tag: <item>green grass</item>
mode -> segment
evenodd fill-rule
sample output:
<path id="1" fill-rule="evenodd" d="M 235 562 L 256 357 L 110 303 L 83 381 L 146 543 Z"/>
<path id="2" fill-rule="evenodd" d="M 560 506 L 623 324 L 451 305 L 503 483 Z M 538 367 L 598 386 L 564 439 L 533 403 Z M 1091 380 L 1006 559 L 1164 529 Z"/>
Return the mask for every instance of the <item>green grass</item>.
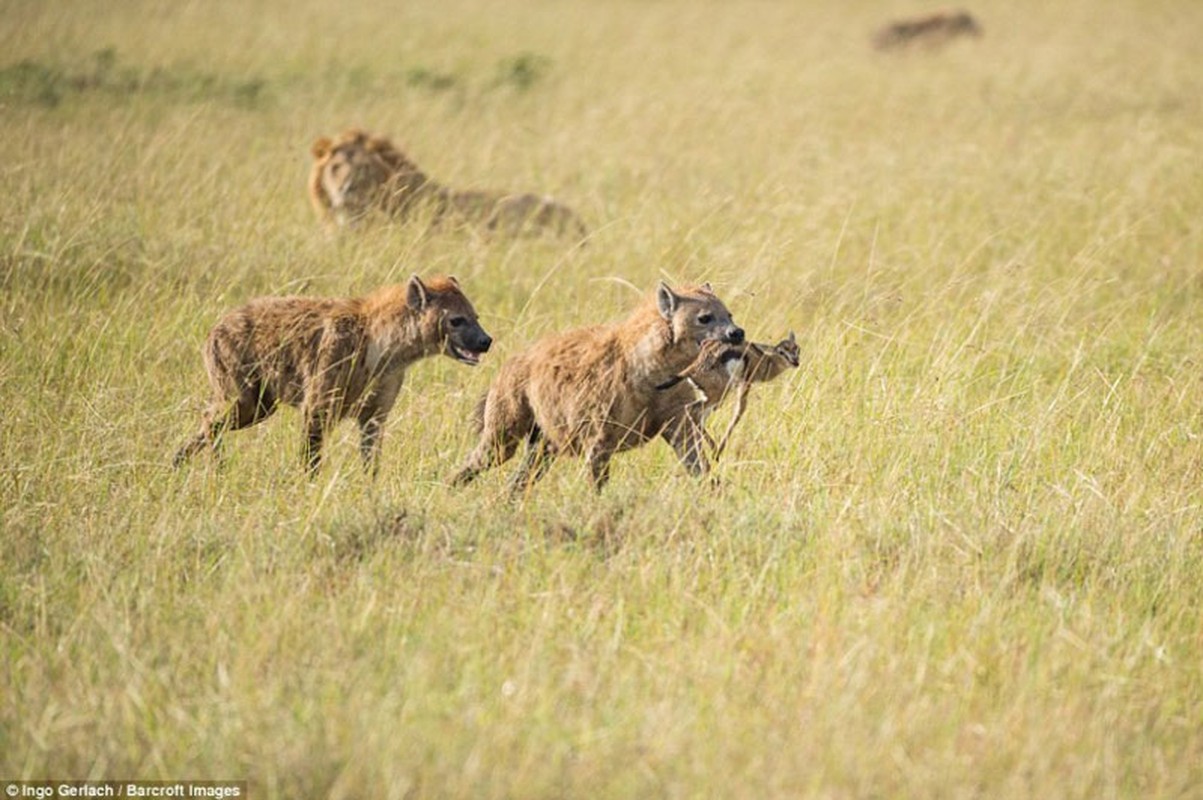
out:
<path id="1" fill-rule="evenodd" d="M 0 778 L 249 779 L 256 797 L 1192 797 L 1203 787 L 1203 344 L 1203 55 L 1196 44 L 1203 6 L 1169 2 L 980 3 L 985 38 L 937 53 L 881 58 L 867 47 L 873 29 L 911 4 L 522 2 L 288 3 L 8 2 L 0 16 L 0 126 L 6 150 L 0 248 Z M 502 360 L 552 330 L 619 317 L 658 279 L 712 282 L 756 340 L 797 330 L 803 367 L 757 390 L 712 492 L 686 478 L 662 443 L 615 459 L 613 484 L 595 498 L 578 463 L 563 461 L 523 506 L 504 503 L 504 469 L 459 492 L 444 484 L 472 444 L 471 409 Z M 206 390 L 198 348 L 221 311 L 263 293 L 361 293 L 416 272 L 459 276 L 498 345 L 476 371 L 439 358 L 414 367 L 388 427 L 379 481 L 360 473 L 351 428 L 340 429 L 317 480 L 302 478 L 297 414 L 230 437 L 228 464 L 169 469 L 170 453 L 196 426 Z M 392 135 L 435 177 L 453 186 L 548 191 L 580 211 L 595 233 L 583 251 L 550 240 L 494 241 L 397 225 L 330 240 L 319 232 L 304 195 L 310 141 L 353 124 Z"/>

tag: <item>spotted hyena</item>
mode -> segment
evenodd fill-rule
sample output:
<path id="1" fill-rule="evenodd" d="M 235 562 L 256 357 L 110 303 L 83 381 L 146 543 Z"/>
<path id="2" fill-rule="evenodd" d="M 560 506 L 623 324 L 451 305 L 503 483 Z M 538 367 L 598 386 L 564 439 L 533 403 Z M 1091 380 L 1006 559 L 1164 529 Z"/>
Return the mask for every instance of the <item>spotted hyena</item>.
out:
<path id="1" fill-rule="evenodd" d="M 614 453 L 647 442 L 643 427 L 659 385 L 674 376 L 697 357 L 701 343 L 710 339 L 742 344 L 745 333 L 733 321 L 729 310 L 708 285 L 678 291 L 661 282 L 653 299 L 641 305 L 625 322 L 577 329 L 548 337 L 505 363 L 489 390 L 481 409 L 481 434 L 478 444 L 452 482 L 458 485 L 471 481 L 479 472 L 510 459 L 524 442 L 528 452 L 512 483 L 512 491 L 520 493 L 539 478 L 559 453 L 585 457 L 595 487 L 600 489 L 608 479 L 610 460 Z M 706 470 L 705 462 L 683 457 L 686 468 L 696 474 Z"/>
<path id="2" fill-rule="evenodd" d="M 360 449 L 366 467 L 376 471 L 383 425 L 395 401 L 407 367 L 425 357 L 442 353 L 462 363 L 475 366 L 493 341 L 480 325 L 475 310 L 454 278 L 437 277 L 425 282 L 415 275 L 406 284 L 384 287 L 371 294 L 355 298 L 265 297 L 227 313 L 210 332 L 202 353 L 213 393 L 198 433 L 181 447 L 174 458 L 177 466 L 207 446 L 216 452 L 223 432 L 247 427 L 267 419 L 281 403 L 301 408 L 304 424 L 304 460 L 310 474 L 319 467 L 323 437 L 341 418 L 354 417 L 361 431 Z"/>

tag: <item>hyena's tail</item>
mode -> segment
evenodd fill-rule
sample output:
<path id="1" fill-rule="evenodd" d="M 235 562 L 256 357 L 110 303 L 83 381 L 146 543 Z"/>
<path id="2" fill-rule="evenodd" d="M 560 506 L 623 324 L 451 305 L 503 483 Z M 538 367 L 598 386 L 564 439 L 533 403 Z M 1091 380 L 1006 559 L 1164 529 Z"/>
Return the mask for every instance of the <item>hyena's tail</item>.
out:
<path id="1" fill-rule="evenodd" d="M 473 420 L 475 432 L 479 435 L 483 432 L 485 410 L 488 397 L 488 393 L 484 393 L 474 408 L 473 416 Z"/>

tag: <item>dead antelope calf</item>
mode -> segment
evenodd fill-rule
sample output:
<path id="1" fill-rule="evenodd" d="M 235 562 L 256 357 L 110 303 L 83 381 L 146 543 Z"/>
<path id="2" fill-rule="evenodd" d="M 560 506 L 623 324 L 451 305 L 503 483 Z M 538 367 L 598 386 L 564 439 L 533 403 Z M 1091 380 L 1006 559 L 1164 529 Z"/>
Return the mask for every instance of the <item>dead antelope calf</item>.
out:
<path id="1" fill-rule="evenodd" d="M 223 431 L 249 427 L 269 417 L 281 403 L 301 408 L 304 422 L 304 461 L 311 474 L 320 466 L 322 440 L 329 429 L 342 418 L 355 417 L 361 431 L 360 451 L 366 467 L 376 471 L 383 426 L 400 390 L 406 368 L 424 357 L 442 353 L 462 363 L 475 366 L 493 341 L 480 325 L 475 310 L 454 278 L 435 278 L 425 283 L 416 274 L 404 285 L 389 286 L 360 298 L 267 297 L 258 299 L 225 315 L 210 332 L 202 353 L 213 393 L 199 432 L 179 449 L 174 460 L 176 466 L 207 446 L 217 453 Z"/>
<path id="2" fill-rule="evenodd" d="M 703 441 L 707 444 L 716 463 L 724 451 L 731 435 L 746 410 L 747 400 L 752 384 L 772 380 L 790 368 L 798 368 L 800 361 L 800 351 L 792 331 L 788 337 L 774 345 L 751 343 L 733 346 L 717 342 L 705 342 L 697 359 L 682 372 L 657 387 L 662 392 L 653 403 L 647 425 L 668 441 L 677 452 L 701 449 Z M 736 410 L 721 440 L 716 443 L 704 427 L 706 419 L 733 391 L 736 396 Z"/>
<path id="3" fill-rule="evenodd" d="M 584 456 L 594 485 L 599 491 L 608 479 L 612 454 L 648 441 L 644 426 L 658 386 L 681 371 L 698 355 L 701 343 L 711 339 L 739 345 L 745 334 L 732 320 L 729 310 L 707 285 L 677 293 L 661 282 L 654 300 L 642 304 L 627 320 L 614 324 L 577 329 L 549 337 L 505 363 L 491 386 L 481 409 L 480 441 L 452 483 L 464 485 L 482 471 L 512 458 L 521 443 L 528 445 L 526 455 L 510 486 L 513 494 L 520 494 L 543 475 L 557 454 Z M 709 465 L 685 455 L 681 459 L 692 474 L 704 472 Z"/>

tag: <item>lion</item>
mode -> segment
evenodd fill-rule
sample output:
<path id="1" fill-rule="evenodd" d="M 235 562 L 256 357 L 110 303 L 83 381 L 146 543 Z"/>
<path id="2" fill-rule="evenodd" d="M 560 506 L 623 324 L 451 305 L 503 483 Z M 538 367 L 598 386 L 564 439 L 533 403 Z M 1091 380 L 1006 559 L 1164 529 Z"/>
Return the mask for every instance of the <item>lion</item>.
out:
<path id="1" fill-rule="evenodd" d="M 424 212 L 436 223 L 470 224 L 490 233 L 514 234 L 541 232 L 584 239 L 588 233 L 586 226 L 572 209 L 550 197 L 528 193 L 514 194 L 499 192 L 453 190 L 433 180 L 387 138 L 351 128 L 335 138 L 320 137 L 311 146 L 313 161 L 308 188 L 311 203 L 320 221 L 330 228 L 353 225 L 376 211 L 399 221 Z"/>

